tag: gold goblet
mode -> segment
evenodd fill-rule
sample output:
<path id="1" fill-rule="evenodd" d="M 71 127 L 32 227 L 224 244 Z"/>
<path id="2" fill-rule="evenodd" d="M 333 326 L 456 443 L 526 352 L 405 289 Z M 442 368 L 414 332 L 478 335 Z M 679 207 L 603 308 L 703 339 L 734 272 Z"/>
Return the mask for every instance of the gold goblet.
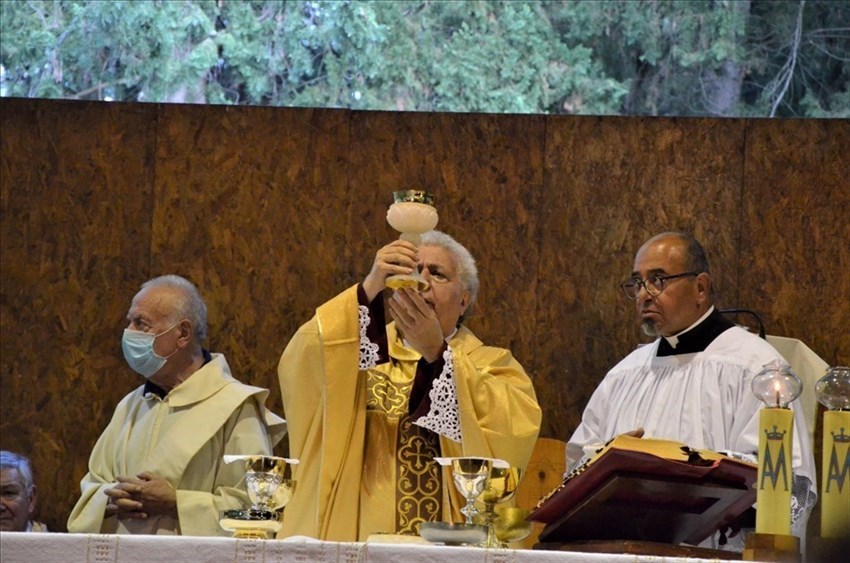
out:
<path id="1" fill-rule="evenodd" d="M 494 463 L 492 467 L 488 484 L 478 500 L 484 504 L 485 510 L 479 517 L 482 523 L 488 527 L 488 536 L 485 547 L 502 547 L 502 543 L 497 537 L 495 531 L 496 521 L 499 517 L 495 511 L 496 504 L 506 502 L 512 498 L 518 486 L 522 476 L 522 469 Z"/>
<path id="2" fill-rule="evenodd" d="M 466 500 L 466 504 L 461 510 L 465 517 L 466 525 L 472 525 L 474 518 L 478 511 L 474 504 L 475 500 L 480 496 L 487 487 L 490 479 L 490 474 L 493 464 L 493 460 L 489 458 L 466 457 L 452 458 L 452 474 L 455 485 L 461 494 Z"/>
<path id="3" fill-rule="evenodd" d="M 427 192 L 418 190 L 405 190 L 393 192 L 393 203 L 387 211 L 387 221 L 393 228 L 401 233 L 399 238 L 410 242 L 418 246 L 421 242 L 421 234 L 431 230 L 437 225 L 438 217 L 436 210 L 433 206 L 435 199 L 433 195 Z M 399 274 L 387 277 L 386 286 L 392 289 L 399 289 L 403 287 L 412 287 L 425 292 L 428 288 L 428 284 L 417 270 L 409 274 Z"/>

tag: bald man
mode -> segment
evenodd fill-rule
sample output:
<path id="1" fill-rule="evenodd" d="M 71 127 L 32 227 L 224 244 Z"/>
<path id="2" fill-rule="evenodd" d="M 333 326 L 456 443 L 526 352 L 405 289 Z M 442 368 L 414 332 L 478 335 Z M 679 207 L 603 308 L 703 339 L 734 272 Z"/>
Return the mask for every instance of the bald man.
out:
<path id="1" fill-rule="evenodd" d="M 783 358 L 768 342 L 732 323 L 715 309 L 711 275 L 705 251 L 696 239 L 686 233 L 666 232 L 649 239 L 638 249 L 630 277 L 621 287 L 626 298 L 633 301 L 643 333 L 657 338 L 651 344 L 640 346 L 612 369 L 594 392 L 584 411 L 581 423 L 567 443 L 568 467 L 580 460 L 584 447 L 606 442 L 617 435 L 642 430 L 645 437 L 676 440 L 694 448 L 728 453 L 755 462 L 758 451 L 758 413 L 762 405 L 751 390 L 751 380 L 767 363 Z M 807 423 L 799 404 L 796 400 L 790 405 L 795 411 L 792 475 L 792 525 L 795 535 L 804 536 L 809 511 L 816 501 L 814 464 Z M 741 534 L 735 544 L 727 547 L 742 549 Z"/>

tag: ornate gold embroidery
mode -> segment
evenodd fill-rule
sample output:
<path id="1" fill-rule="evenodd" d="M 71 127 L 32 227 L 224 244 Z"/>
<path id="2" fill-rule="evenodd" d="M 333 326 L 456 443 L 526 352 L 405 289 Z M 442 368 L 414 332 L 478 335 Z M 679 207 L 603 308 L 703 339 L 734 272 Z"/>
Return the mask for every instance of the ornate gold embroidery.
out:
<path id="1" fill-rule="evenodd" d="M 441 518 L 441 495 L 442 483 L 440 466 L 434 459 L 439 453 L 439 437 L 436 433 L 412 424 L 409 417 L 405 415 L 399 425 L 396 464 L 398 477 L 396 493 L 397 505 L 397 514 L 396 531 L 401 534 L 417 534 L 420 522 L 437 521 Z"/>
<path id="2" fill-rule="evenodd" d="M 384 412 L 391 416 L 404 417 L 407 413 L 408 397 L 412 383 L 397 383 L 390 380 L 387 375 L 376 370 L 367 370 L 367 410 Z"/>

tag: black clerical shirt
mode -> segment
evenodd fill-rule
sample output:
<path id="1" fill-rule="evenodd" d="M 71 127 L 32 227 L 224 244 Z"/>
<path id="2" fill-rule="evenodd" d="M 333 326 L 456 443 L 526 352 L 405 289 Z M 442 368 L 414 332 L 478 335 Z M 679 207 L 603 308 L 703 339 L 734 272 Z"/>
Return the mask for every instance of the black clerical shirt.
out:
<path id="1" fill-rule="evenodd" d="M 666 338 L 662 337 L 657 350 L 657 357 L 678 355 L 701 352 L 705 350 L 711 342 L 724 332 L 735 325 L 715 308 L 710 315 L 694 328 L 677 337 L 678 342 L 675 348 L 670 344 Z"/>

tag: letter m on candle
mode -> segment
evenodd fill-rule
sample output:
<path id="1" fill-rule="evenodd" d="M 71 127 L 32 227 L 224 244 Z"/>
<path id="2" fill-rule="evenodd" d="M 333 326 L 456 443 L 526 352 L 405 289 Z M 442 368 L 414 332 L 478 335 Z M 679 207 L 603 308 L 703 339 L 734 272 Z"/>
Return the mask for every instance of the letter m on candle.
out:
<path id="1" fill-rule="evenodd" d="M 762 534 L 774 534 L 787 535 L 791 533 L 791 521 L 790 462 L 788 458 L 793 450 L 793 410 L 779 408 L 764 408 L 759 415 L 759 466 L 756 517 L 756 532 Z"/>
<path id="2" fill-rule="evenodd" d="M 839 493 L 843 491 L 844 483 L 850 471 L 850 448 L 847 447 L 850 442 L 850 435 L 845 434 L 844 428 L 840 428 L 840 435 L 832 431 L 833 440 L 832 451 L 830 456 L 828 472 L 826 482 L 825 492 L 829 493 L 831 485 L 835 482 Z M 844 455 L 839 457 L 839 448 L 844 450 Z M 843 456 L 843 468 L 838 458 Z"/>
<path id="3" fill-rule="evenodd" d="M 847 538 L 850 526 L 850 483 L 844 483 L 850 479 L 850 434 L 845 433 L 850 426 L 850 411 L 828 411 L 823 414 L 823 438 L 821 496 L 819 500 L 821 507 L 821 535 L 826 538 Z"/>
<path id="4" fill-rule="evenodd" d="M 764 490 L 765 486 L 765 480 L 770 479 L 772 489 L 777 489 L 777 482 L 781 476 L 785 491 L 789 490 L 788 484 L 786 455 L 783 440 L 786 431 L 778 432 L 775 424 L 772 432 L 765 431 L 767 437 L 763 454 L 763 469 L 759 488 Z"/>

